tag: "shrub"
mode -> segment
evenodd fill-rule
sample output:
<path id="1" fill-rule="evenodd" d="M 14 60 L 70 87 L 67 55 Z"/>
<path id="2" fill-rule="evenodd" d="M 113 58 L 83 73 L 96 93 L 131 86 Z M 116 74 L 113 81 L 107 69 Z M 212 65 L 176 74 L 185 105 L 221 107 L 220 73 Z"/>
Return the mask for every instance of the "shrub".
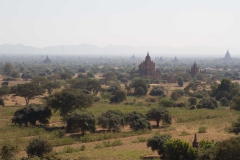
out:
<path id="1" fill-rule="evenodd" d="M 204 126 L 200 126 L 198 130 L 198 133 L 206 133 L 206 127 Z"/>
<path id="2" fill-rule="evenodd" d="M 190 144 L 182 140 L 178 139 L 170 139 L 165 142 L 166 155 L 168 160 L 196 160 L 198 157 L 198 150 L 189 145 Z"/>
<path id="3" fill-rule="evenodd" d="M 174 101 L 170 99 L 164 98 L 159 101 L 159 106 L 168 107 L 172 107 L 174 103 Z"/>
<path id="4" fill-rule="evenodd" d="M 116 91 L 115 95 L 110 99 L 110 102 L 115 103 L 119 103 L 124 101 L 125 99 L 126 101 L 126 92 L 121 90 L 117 91 Z"/>
<path id="5" fill-rule="evenodd" d="M 198 107 L 203 108 L 214 109 L 218 107 L 217 102 L 215 99 L 211 98 L 203 98 L 200 102 L 199 100 L 199 104 Z"/>
<path id="6" fill-rule="evenodd" d="M 135 95 L 139 95 L 140 96 L 145 95 L 145 93 L 144 88 L 140 87 L 138 87 L 135 92 Z"/>
<path id="7" fill-rule="evenodd" d="M 133 113 L 130 113 L 125 116 L 125 121 L 131 126 L 129 127 L 135 131 L 149 129 L 151 130 L 151 126 L 149 121 L 147 120 L 145 116 L 140 113 L 135 112 L 131 112 Z"/>
<path id="8" fill-rule="evenodd" d="M 230 132 L 235 133 L 237 136 L 239 132 L 240 134 L 240 117 L 239 117 L 236 122 L 233 122 L 231 128 L 230 127 Z"/>
<path id="9" fill-rule="evenodd" d="M 196 105 L 197 103 L 197 98 L 193 97 L 190 97 L 188 100 L 188 101 L 190 104 L 191 105 Z"/>
<path id="10" fill-rule="evenodd" d="M 159 86 L 156 86 L 155 88 L 154 86 L 150 92 L 150 95 L 153 96 L 160 96 L 164 95 L 164 88 Z"/>
<path id="11" fill-rule="evenodd" d="M 44 140 L 39 138 L 35 139 L 30 140 L 28 145 L 26 149 L 26 151 L 28 155 L 28 157 L 31 157 L 36 156 L 41 157 L 45 154 L 52 152 L 52 148 L 53 149 L 51 145 L 51 144 Z"/>
<path id="12" fill-rule="evenodd" d="M 20 125 L 25 124 L 26 127 L 28 124 L 29 123 L 34 126 L 36 123 L 36 121 L 38 121 L 43 124 L 45 124 L 49 123 L 49 120 L 52 114 L 51 111 L 52 110 L 48 107 L 44 106 L 40 104 L 30 104 L 28 106 L 18 110 L 14 113 L 14 117 L 12 119 L 12 123 L 18 124 Z"/>
<path id="13" fill-rule="evenodd" d="M 17 151 L 16 150 L 16 148 L 10 145 L 4 145 L 3 147 L 2 145 L 0 156 L 1 154 L 1 159 L 6 160 L 10 160 L 15 159 L 14 156 L 13 152 Z"/>
<path id="14" fill-rule="evenodd" d="M 229 104 L 229 102 L 227 98 L 226 97 L 222 97 L 220 100 L 222 106 L 228 106 Z"/>
<path id="15" fill-rule="evenodd" d="M 162 153 L 164 158 L 165 156 L 165 145 L 166 141 L 170 139 L 171 137 L 170 135 L 166 134 L 160 135 L 158 134 L 152 137 L 153 138 L 148 139 L 147 143 L 147 147 L 151 147 L 152 152 L 153 151 L 157 151 L 160 156 Z"/>
<path id="16" fill-rule="evenodd" d="M 173 91 L 171 95 L 171 98 L 174 100 L 178 100 L 181 96 L 181 95 L 174 91 Z"/>

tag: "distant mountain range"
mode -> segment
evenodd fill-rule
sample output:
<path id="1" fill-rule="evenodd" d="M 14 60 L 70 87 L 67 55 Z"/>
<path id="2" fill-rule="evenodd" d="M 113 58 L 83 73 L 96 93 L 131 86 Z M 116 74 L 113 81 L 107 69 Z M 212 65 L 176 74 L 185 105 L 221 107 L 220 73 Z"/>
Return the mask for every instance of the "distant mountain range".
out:
<path id="1" fill-rule="evenodd" d="M 88 44 L 74 45 L 68 45 L 52 46 L 41 48 L 26 46 L 22 44 L 10 45 L 12 44 L 5 44 L 0 46 L 0 55 L 9 54 L 33 54 L 50 55 L 54 55 L 58 54 L 61 55 L 96 55 L 100 56 L 104 55 L 127 56 L 132 56 L 133 54 L 140 57 L 145 55 L 149 51 L 150 55 L 154 57 L 192 57 L 216 57 L 223 58 L 228 48 L 222 48 L 211 46 L 191 46 L 176 48 L 171 47 L 167 46 L 157 47 L 153 47 L 141 46 L 137 47 L 125 45 L 108 45 L 102 48 L 97 46 Z M 228 50 L 232 57 L 236 57 L 240 54 L 240 50 L 236 49 Z"/>

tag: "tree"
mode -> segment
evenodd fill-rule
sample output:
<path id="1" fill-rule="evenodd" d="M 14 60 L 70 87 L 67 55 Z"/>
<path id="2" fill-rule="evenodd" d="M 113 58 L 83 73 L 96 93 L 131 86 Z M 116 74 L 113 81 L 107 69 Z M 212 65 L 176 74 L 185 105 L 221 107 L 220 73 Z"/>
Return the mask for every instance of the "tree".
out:
<path id="1" fill-rule="evenodd" d="M 181 88 L 183 85 L 183 77 L 179 76 L 177 80 L 178 82 L 178 84 Z"/>
<path id="2" fill-rule="evenodd" d="M 190 97 L 188 100 L 188 101 L 190 104 L 191 105 L 196 105 L 197 103 L 197 98 L 193 97 Z"/>
<path id="3" fill-rule="evenodd" d="M 14 113 L 14 115 L 12 119 L 12 123 L 21 125 L 24 124 L 25 124 L 26 127 L 28 124 L 29 123 L 34 126 L 35 126 L 37 121 L 40 123 L 45 124 L 49 123 L 49 120 L 52 114 L 51 111 L 52 110 L 48 107 L 44 106 L 40 104 L 31 104 L 27 106 L 18 110 Z"/>
<path id="4" fill-rule="evenodd" d="M 231 128 L 230 127 L 230 132 L 235 133 L 237 136 L 240 132 L 240 117 L 239 117 L 236 122 L 233 122 Z"/>
<path id="5" fill-rule="evenodd" d="M 20 76 L 19 72 L 17 70 L 13 70 L 11 74 L 11 77 L 15 78 L 19 78 Z"/>
<path id="6" fill-rule="evenodd" d="M 47 78 L 40 76 L 36 76 L 38 77 L 34 77 L 31 82 L 34 84 L 41 86 L 44 86 L 49 83 L 49 80 Z"/>
<path id="7" fill-rule="evenodd" d="M 214 160 L 238 160 L 240 156 L 239 147 L 240 149 L 240 137 L 231 137 L 231 138 L 217 143 L 214 154 L 215 155 Z"/>
<path id="8" fill-rule="evenodd" d="M 14 147 L 10 145 L 4 145 L 3 147 L 2 145 L 0 156 L 1 154 L 1 160 L 14 160 L 15 159 L 14 156 L 13 152 L 15 151 L 15 147 Z"/>
<path id="9" fill-rule="evenodd" d="M 141 91 L 143 89 L 144 90 L 143 94 L 140 95 L 144 95 L 147 94 L 148 90 L 146 84 L 146 82 L 141 78 L 135 78 L 133 79 L 132 80 L 131 85 L 130 83 L 131 88 L 134 88 L 134 93 L 138 92 L 137 91 L 137 89 L 140 90 L 137 88 L 141 87 L 142 88 Z"/>
<path id="10" fill-rule="evenodd" d="M 78 70 L 79 73 L 85 73 L 86 71 L 85 67 L 80 67 Z"/>
<path id="11" fill-rule="evenodd" d="M 95 132 L 96 128 L 95 119 L 93 114 L 89 112 L 83 112 L 78 110 L 68 115 L 66 119 L 67 124 L 66 128 L 66 132 L 76 132 L 81 131 L 82 135 L 84 135 L 86 131 Z"/>
<path id="12" fill-rule="evenodd" d="M 228 106 L 229 104 L 229 102 L 227 98 L 226 97 L 222 97 L 220 100 L 222 106 Z"/>
<path id="13" fill-rule="evenodd" d="M 28 145 L 26 149 L 26 150 L 28 157 L 38 156 L 39 157 L 43 157 L 43 155 L 48 153 L 52 152 L 53 148 L 52 148 L 51 144 L 44 140 L 39 138 L 35 138 L 35 139 L 30 140 Z"/>
<path id="14" fill-rule="evenodd" d="M 114 83 L 118 83 L 117 75 L 115 73 L 111 72 L 103 74 L 104 82 L 106 84 Z"/>
<path id="15" fill-rule="evenodd" d="M 0 97 L 0 105 L 5 106 L 5 104 L 3 98 Z"/>
<path id="16" fill-rule="evenodd" d="M 124 114 L 121 112 L 117 110 L 109 110 L 105 113 L 104 113 L 99 117 L 98 118 L 98 125 L 101 125 L 102 128 L 107 128 L 109 132 L 110 130 L 111 132 L 111 130 L 115 132 L 117 131 L 121 131 L 121 126 L 122 128 L 125 124 L 124 118 Z"/>
<path id="17" fill-rule="evenodd" d="M 159 106 L 166 107 L 172 107 L 174 103 L 174 101 L 172 99 L 164 98 L 159 101 Z"/>
<path id="18" fill-rule="evenodd" d="M 110 102 L 115 103 L 119 103 L 124 101 L 125 99 L 126 101 L 126 92 L 121 90 L 117 90 L 119 91 L 116 91 L 115 95 L 112 97 L 111 96 Z"/>
<path id="19" fill-rule="evenodd" d="M 19 97 L 24 97 L 27 105 L 28 103 L 29 105 L 29 100 L 34 98 L 36 96 L 41 95 L 45 93 L 45 90 L 41 87 L 35 84 L 31 83 L 28 83 L 24 84 L 18 84 L 15 89 L 14 91 L 16 95 L 21 96 Z"/>
<path id="20" fill-rule="evenodd" d="M 174 91 L 171 93 L 171 97 L 173 100 L 177 100 L 182 96 L 180 94 Z"/>
<path id="21" fill-rule="evenodd" d="M 196 160 L 198 157 L 198 150 L 189 145 L 190 144 L 182 140 L 178 139 L 170 139 L 165 142 L 165 144 L 166 156 L 168 160 Z"/>
<path id="22" fill-rule="evenodd" d="M 64 72 L 60 73 L 59 74 L 61 79 L 64 80 L 71 79 L 72 78 L 72 74 Z"/>
<path id="23" fill-rule="evenodd" d="M 146 94 L 144 90 L 144 88 L 140 87 L 138 87 L 135 92 L 134 94 L 140 96 L 145 95 Z"/>
<path id="24" fill-rule="evenodd" d="M 0 96 L 2 96 L 10 94 L 10 88 L 7 86 L 2 86 L 0 89 Z"/>
<path id="25" fill-rule="evenodd" d="M 12 64 L 8 62 L 4 64 L 6 65 L 3 66 L 3 74 L 7 75 L 11 75 L 12 72 L 14 68 Z"/>
<path id="26" fill-rule="evenodd" d="M 66 116 L 67 114 L 68 113 L 73 111 L 76 109 L 80 109 L 88 107 L 93 103 L 93 97 L 90 95 L 85 94 L 78 90 L 72 89 L 65 89 L 60 92 L 53 94 L 46 98 L 46 104 L 52 108 L 56 111 L 59 110 L 61 116 Z"/>
<path id="27" fill-rule="evenodd" d="M 214 109 L 218 107 L 217 101 L 214 99 L 210 97 L 208 98 L 204 98 L 201 100 L 199 102 L 198 106 L 199 108 L 203 108 Z"/>
<path id="28" fill-rule="evenodd" d="M 171 138 L 172 137 L 168 134 L 165 134 L 161 135 L 157 134 L 159 135 L 156 135 L 149 139 L 147 143 L 147 147 L 151 147 L 152 152 L 153 151 L 157 151 L 160 156 L 162 154 L 164 159 L 165 155 L 165 142 Z"/>
<path id="29" fill-rule="evenodd" d="M 88 77 L 93 78 L 95 77 L 93 72 L 90 72 L 90 70 L 87 74 Z"/>
<path id="30" fill-rule="evenodd" d="M 145 116 L 140 113 L 138 113 L 135 111 L 131 113 L 130 113 L 125 116 L 125 119 L 126 123 L 127 123 L 131 126 L 129 127 L 135 131 L 139 130 L 143 130 L 147 129 L 151 130 L 151 126 L 149 122 L 146 118 Z"/>
<path id="31" fill-rule="evenodd" d="M 240 97 L 235 97 L 233 100 L 233 105 L 232 103 L 231 109 L 238 110 L 239 112 L 240 108 Z"/>
<path id="32" fill-rule="evenodd" d="M 54 82 L 50 82 L 48 83 L 44 86 L 43 86 L 46 90 L 47 88 L 48 94 L 51 94 L 54 88 L 55 89 L 59 88 L 62 86 L 58 83 Z"/>
<path id="33" fill-rule="evenodd" d="M 154 108 L 150 110 L 146 113 L 146 116 L 148 120 L 152 120 L 156 121 L 157 125 L 158 128 L 159 126 L 160 121 L 167 122 L 165 123 L 171 124 L 171 116 L 169 112 L 166 108 L 162 107 L 158 107 L 160 108 Z"/>
<path id="34" fill-rule="evenodd" d="M 160 96 L 164 95 L 164 88 L 159 86 L 156 86 L 155 88 L 154 86 L 150 92 L 150 95 L 153 96 Z"/>

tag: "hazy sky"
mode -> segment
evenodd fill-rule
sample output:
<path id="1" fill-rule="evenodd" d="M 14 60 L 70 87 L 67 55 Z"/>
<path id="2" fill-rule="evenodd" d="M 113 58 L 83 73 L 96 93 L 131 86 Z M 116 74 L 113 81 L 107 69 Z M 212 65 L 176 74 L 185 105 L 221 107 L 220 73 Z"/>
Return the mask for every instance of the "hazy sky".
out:
<path id="1" fill-rule="evenodd" d="M 92 44 L 102 47 L 109 44 L 118 45 L 149 46 L 166 46 L 178 47 L 195 45 L 193 46 L 216 46 L 229 49 L 233 48 L 240 49 L 240 1 L 226 0 L 158 0 L 0 0 L 0 44 L 15 44 L 20 43 L 31 46 L 40 47 L 59 45 L 78 45 L 84 43 Z"/>

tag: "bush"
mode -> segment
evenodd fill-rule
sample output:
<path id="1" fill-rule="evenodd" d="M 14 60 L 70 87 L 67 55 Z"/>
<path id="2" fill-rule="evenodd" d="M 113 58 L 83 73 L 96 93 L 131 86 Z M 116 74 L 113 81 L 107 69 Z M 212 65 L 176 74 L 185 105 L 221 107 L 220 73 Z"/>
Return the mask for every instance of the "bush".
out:
<path id="1" fill-rule="evenodd" d="M 135 95 L 141 96 L 146 94 L 145 93 L 144 88 L 140 87 L 138 87 L 135 92 Z"/>
<path id="2" fill-rule="evenodd" d="M 126 101 L 126 92 L 121 90 L 117 91 L 116 91 L 115 95 L 110 99 L 110 102 L 113 103 L 119 103 L 124 101 L 125 99 Z"/>
<path id="3" fill-rule="evenodd" d="M 239 132 L 240 134 L 240 117 L 239 117 L 236 122 L 233 122 L 231 128 L 230 127 L 230 132 L 235 133 L 237 136 Z"/>
<path id="4" fill-rule="evenodd" d="M 181 95 L 174 91 L 173 91 L 171 95 L 171 98 L 174 100 L 178 100 L 181 96 Z"/>
<path id="5" fill-rule="evenodd" d="M 17 151 L 16 150 L 16 148 L 10 145 L 4 145 L 3 147 L 2 145 L 0 156 L 1 154 L 1 159 L 6 160 L 10 160 L 15 159 L 14 156 L 13 152 Z"/>
<path id="6" fill-rule="evenodd" d="M 149 121 L 147 120 L 145 116 L 141 114 L 136 112 L 131 112 L 133 113 L 130 113 L 125 116 L 125 121 L 131 126 L 129 127 L 135 131 L 148 129 L 151 130 L 151 126 Z"/>
<path id="7" fill-rule="evenodd" d="M 52 148 L 53 149 L 51 145 L 51 144 L 44 140 L 39 138 L 35 139 L 30 140 L 28 145 L 26 149 L 26 151 L 28 155 L 28 157 L 31 157 L 36 156 L 41 157 L 45 154 L 52 152 Z"/>
<path id="8" fill-rule="evenodd" d="M 164 88 L 159 86 L 156 86 L 155 88 L 154 86 L 150 92 L 150 95 L 153 96 L 160 96 L 164 95 Z"/>
<path id="9" fill-rule="evenodd" d="M 165 156 L 165 142 L 171 138 L 171 136 L 167 134 L 162 134 L 164 135 L 156 135 L 149 139 L 147 143 L 147 147 L 151 147 L 152 152 L 153 151 L 157 151 L 160 156 L 162 153 L 164 158 Z"/>
<path id="10" fill-rule="evenodd" d="M 159 106 L 168 107 L 172 107 L 174 103 L 174 101 L 170 99 L 164 98 L 159 101 Z"/>
<path id="11" fill-rule="evenodd" d="M 165 142 L 166 155 L 168 160 L 196 160 L 198 157 L 198 150 L 189 145 L 190 144 L 182 140 L 178 139 L 170 139 Z"/>
<path id="12" fill-rule="evenodd" d="M 232 137 L 232 138 L 217 143 L 216 148 L 214 154 L 215 155 L 214 160 L 239 160 L 240 154 L 239 150 L 240 146 L 240 137 Z"/>
<path id="13" fill-rule="evenodd" d="M 197 103 L 197 98 L 193 97 L 190 97 L 188 100 L 188 101 L 190 104 L 191 105 L 196 105 Z"/>
<path id="14" fill-rule="evenodd" d="M 203 98 L 199 103 L 198 107 L 201 108 L 203 108 L 214 109 L 218 107 L 217 102 L 215 99 L 211 98 Z"/>
<path id="15" fill-rule="evenodd" d="M 220 100 L 222 106 L 229 106 L 229 102 L 227 98 L 226 97 L 222 97 Z"/>
<path id="16" fill-rule="evenodd" d="M 45 124 L 49 123 L 49 120 L 52 114 L 51 111 L 52 110 L 48 107 L 44 106 L 40 104 L 30 104 L 28 106 L 18 110 L 14 113 L 14 117 L 12 119 L 12 123 L 21 125 L 24 124 L 27 126 L 29 122 L 32 126 L 36 125 L 36 121 L 38 121 L 43 124 Z"/>
<path id="17" fill-rule="evenodd" d="M 206 133 L 206 127 L 205 126 L 201 126 L 200 128 L 199 126 L 198 133 Z"/>

